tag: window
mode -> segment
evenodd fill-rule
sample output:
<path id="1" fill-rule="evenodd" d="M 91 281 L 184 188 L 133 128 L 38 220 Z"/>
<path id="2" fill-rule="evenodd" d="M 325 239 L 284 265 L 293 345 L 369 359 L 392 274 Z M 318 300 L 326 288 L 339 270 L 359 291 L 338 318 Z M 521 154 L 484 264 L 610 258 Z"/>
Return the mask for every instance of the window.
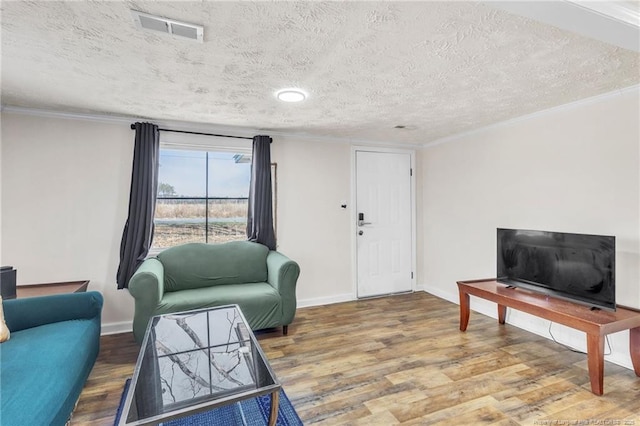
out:
<path id="1" fill-rule="evenodd" d="M 154 223 L 155 227 L 152 251 L 156 251 L 176 245 L 192 242 L 218 243 L 246 239 L 247 210 L 251 165 L 251 155 L 246 152 L 212 151 L 169 149 L 160 148 L 159 182 Z"/>

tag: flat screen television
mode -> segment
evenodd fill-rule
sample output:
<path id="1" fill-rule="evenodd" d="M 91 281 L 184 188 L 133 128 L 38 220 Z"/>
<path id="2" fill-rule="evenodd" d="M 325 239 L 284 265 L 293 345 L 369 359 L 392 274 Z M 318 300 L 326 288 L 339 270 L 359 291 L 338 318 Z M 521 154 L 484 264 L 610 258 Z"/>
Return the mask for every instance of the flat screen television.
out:
<path id="1" fill-rule="evenodd" d="M 615 236 L 607 236 L 528 230 L 506 229 L 497 228 L 497 280 L 508 285 L 524 288 L 569 300 L 589 306 L 613 311 L 616 307 L 615 294 Z"/>

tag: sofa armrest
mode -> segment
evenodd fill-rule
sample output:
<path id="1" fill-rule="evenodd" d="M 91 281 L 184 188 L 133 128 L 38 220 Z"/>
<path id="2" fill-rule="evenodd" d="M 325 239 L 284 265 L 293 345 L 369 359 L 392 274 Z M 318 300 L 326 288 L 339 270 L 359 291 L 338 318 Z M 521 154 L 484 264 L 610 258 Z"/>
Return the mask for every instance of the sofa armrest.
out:
<path id="1" fill-rule="evenodd" d="M 149 258 L 143 262 L 130 279 L 128 286 L 129 291 L 136 301 L 141 300 L 156 307 L 164 295 L 164 268 L 161 262 L 155 258 Z"/>
<path id="2" fill-rule="evenodd" d="M 276 251 L 270 251 L 267 257 L 267 261 L 268 283 L 274 287 L 279 293 L 283 302 L 283 324 L 287 325 L 291 323 L 295 315 L 296 305 L 296 285 L 300 272 L 299 265 L 282 254 Z"/>
<path id="3" fill-rule="evenodd" d="M 6 323 L 10 331 L 14 332 L 40 326 L 46 324 L 71 320 L 100 318 L 103 304 L 103 297 L 99 292 L 91 291 L 89 292 L 71 293 L 7 300 L 3 301 L 3 305 Z"/>
<path id="4" fill-rule="evenodd" d="M 136 342 L 141 343 L 149 320 L 160 303 L 164 294 L 164 266 L 157 258 L 149 258 L 142 263 L 133 275 L 129 281 L 128 290 L 135 300 L 135 310 L 133 324 L 133 331 Z"/>

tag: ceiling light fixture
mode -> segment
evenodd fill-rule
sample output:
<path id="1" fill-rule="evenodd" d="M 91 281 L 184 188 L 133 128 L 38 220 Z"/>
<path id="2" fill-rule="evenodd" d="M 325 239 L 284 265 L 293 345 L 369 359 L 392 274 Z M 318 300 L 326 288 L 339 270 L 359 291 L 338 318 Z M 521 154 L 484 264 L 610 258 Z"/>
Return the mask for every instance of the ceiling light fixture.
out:
<path id="1" fill-rule="evenodd" d="M 296 88 L 288 88 L 277 91 L 276 96 L 280 101 L 287 102 L 299 102 L 304 101 L 307 97 L 306 92 L 300 89 Z"/>

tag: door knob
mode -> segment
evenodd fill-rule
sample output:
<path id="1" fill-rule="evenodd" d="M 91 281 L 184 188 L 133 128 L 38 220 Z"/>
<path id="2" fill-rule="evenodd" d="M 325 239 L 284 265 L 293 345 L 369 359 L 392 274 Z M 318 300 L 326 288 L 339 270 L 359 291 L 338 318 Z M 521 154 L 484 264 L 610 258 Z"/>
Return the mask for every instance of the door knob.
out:
<path id="1" fill-rule="evenodd" d="M 364 213 L 358 213 L 358 220 L 357 225 L 361 227 L 365 225 L 371 224 L 371 222 L 365 222 L 364 217 Z"/>

